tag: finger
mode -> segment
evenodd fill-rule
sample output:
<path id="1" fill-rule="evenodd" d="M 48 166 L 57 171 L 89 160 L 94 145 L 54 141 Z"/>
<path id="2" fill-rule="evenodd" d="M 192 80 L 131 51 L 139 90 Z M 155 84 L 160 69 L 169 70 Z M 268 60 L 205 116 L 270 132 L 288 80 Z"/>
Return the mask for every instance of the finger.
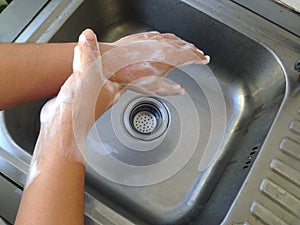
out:
<path id="1" fill-rule="evenodd" d="M 202 64 L 206 64 L 208 61 L 204 55 L 199 52 L 196 55 L 195 51 L 191 51 L 189 47 L 185 48 L 182 47 L 180 48 L 173 46 L 169 43 L 152 40 L 147 40 L 143 41 L 135 42 L 120 46 L 102 55 L 102 58 L 104 70 L 104 76 L 109 78 L 121 69 L 133 64 L 141 63 L 146 62 L 157 62 L 167 64 L 174 67 L 193 63 Z"/>
<path id="2" fill-rule="evenodd" d="M 120 83 L 123 85 L 125 85 L 141 78 L 149 76 L 155 76 L 162 77 L 167 75 L 169 71 L 170 71 L 175 67 L 171 65 L 158 62 L 142 62 L 138 63 L 134 63 L 119 70 L 109 79 L 114 82 Z"/>
<path id="3" fill-rule="evenodd" d="M 202 61 L 208 63 L 209 61 L 209 57 L 204 55 L 204 52 L 200 50 L 193 44 L 185 41 L 173 34 L 169 33 L 162 34 L 158 32 L 154 31 L 150 32 L 140 33 L 125 37 L 113 43 L 114 46 L 115 44 L 115 47 L 128 44 L 130 43 L 142 41 L 149 41 L 154 40 L 158 41 L 162 43 L 165 43 L 177 48 L 185 48 L 185 49 L 190 51 L 194 54 L 198 56 Z"/>
<path id="4" fill-rule="evenodd" d="M 152 40 L 157 39 L 162 36 L 159 32 L 155 31 L 151 31 L 149 32 L 145 32 L 133 34 L 122 38 L 114 42 L 114 44 L 118 45 L 127 44 L 132 41 L 145 40 L 150 39 Z"/>
<path id="5" fill-rule="evenodd" d="M 164 78 L 153 76 L 149 76 L 151 77 L 145 77 L 135 81 L 129 84 L 124 89 L 129 90 L 137 92 L 145 95 L 164 96 L 178 95 L 182 95 L 186 92 L 185 91 L 180 85 L 170 80 Z"/>
<path id="6" fill-rule="evenodd" d="M 176 46 L 180 48 L 183 47 L 188 49 L 193 52 L 200 58 L 203 60 L 207 60 L 207 64 L 209 61 L 209 56 L 205 56 L 203 51 L 199 49 L 193 44 L 186 41 L 185 41 L 177 36 L 171 33 L 165 33 L 160 36 L 164 39 L 165 39 L 164 41 L 169 43 L 174 46 Z"/>
<path id="7" fill-rule="evenodd" d="M 118 100 L 123 92 L 123 90 L 121 86 L 117 83 L 109 81 L 107 81 L 101 90 L 98 96 L 95 109 L 95 118 L 96 120 L 109 108 Z"/>
<path id="8" fill-rule="evenodd" d="M 79 37 L 79 41 L 77 46 L 75 47 L 74 52 L 73 67 L 73 71 L 75 72 L 80 71 L 78 72 L 86 71 L 94 62 L 100 58 L 100 54 L 99 47 L 97 40 L 97 38 L 93 31 L 89 29 L 88 29 L 84 31 L 83 31 Z"/>

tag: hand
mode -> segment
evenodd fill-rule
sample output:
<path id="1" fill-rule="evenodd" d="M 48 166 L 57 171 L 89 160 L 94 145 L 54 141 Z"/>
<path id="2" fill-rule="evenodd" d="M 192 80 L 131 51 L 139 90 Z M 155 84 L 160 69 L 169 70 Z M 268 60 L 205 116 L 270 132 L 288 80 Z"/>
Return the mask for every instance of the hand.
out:
<path id="1" fill-rule="evenodd" d="M 110 80 L 119 84 L 127 89 L 135 91 L 147 95 L 159 95 L 163 96 L 180 94 L 184 94 L 184 89 L 180 86 L 169 82 L 161 78 L 166 76 L 174 67 L 192 63 L 207 64 L 210 60 L 209 56 L 205 56 L 203 52 L 198 49 L 193 45 L 183 40 L 172 34 L 161 34 L 158 32 L 146 32 L 127 36 L 113 43 L 102 43 L 101 47 L 101 51 L 103 67 L 103 71 Z M 97 117 L 106 111 L 114 101 L 112 101 L 105 107 L 97 102 L 96 113 Z M 105 87 L 102 93 L 106 92 Z M 108 96 L 106 93 L 104 96 Z"/>
<path id="2" fill-rule="evenodd" d="M 113 73 L 109 80 L 124 84 L 128 84 L 143 77 L 152 76 L 164 77 L 175 67 L 192 63 L 207 64 L 210 60 L 209 56 L 205 56 L 203 52 L 198 49 L 193 45 L 179 38 L 173 34 L 165 33 L 167 34 L 161 34 L 158 32 L 148 32 L 144 33 L 140 33 L 127 36 L 113 43 L 109 43 L 107 48 L 102 52 L 103 56 L 104 72 L 106 72 L 106 64 L 110 63 L 112 55 L 111 51 L 116 51 L 115 48 L 127 48 L 131 56 L 139 55 L 142 56 L 149 53 L 153 54 L 147 61 L 143 61 L 136 63 L 128 63 L 128 66 L 122 68 Z M 160 49 L 154 49 L 151 45 L 148 49 L 149 43 L 160 47 Z M 131 58 L 120 59 L 124 61 L 134 60 Z M 138 48 L 133 46 L 134 43 L 139 43 Z M 157 60 L 160 58 L 169 59 L 169 61 L 165 60 Z M 155 56 L 154 53 L 158 53 Z M 125 55 L 119 55 L 123 57 Z"/>
<path id="3" fill-rule="evenodd" d="M 120 97 L 124 87 L 131 90 L 137 91 L 143 94 L 169 95 L 180 94 L 184 92 L 180 85 L 164 80 L 161 77 L 165 76 L 170 70 L 177 66 L 192 63 L 199 63 L 203 64 L 208 63 L 209 58 L 205 56 L 195 46 L 188 43 L 171 34 L 160 34 L 156 32 L 143 33 L 129 36 L 111 44 L 101 55 L 95 34 L 90 30 L 85 30 L 80 36 L 78 44 L 74 50 L 73 73 L 62 87 L 57 97 L 47 103 L 43 108 L 41 115 L 41 120 L 42 124 L 40 136 L 43 136 L 43 131 L 47 131 L 45 135 L 46 140 L 51 138 L 49 134 L 55 134 L 56 137 L 64 140 L 63 143 L 70 143 L 65 140 L 71 140 L 76 139 L 77 143 L 83 148 L 88 131 L 95 120 L 95 110 L 97 119 L 102 114 Z M 77 136 L 72 136 L 75 129 Z"/>

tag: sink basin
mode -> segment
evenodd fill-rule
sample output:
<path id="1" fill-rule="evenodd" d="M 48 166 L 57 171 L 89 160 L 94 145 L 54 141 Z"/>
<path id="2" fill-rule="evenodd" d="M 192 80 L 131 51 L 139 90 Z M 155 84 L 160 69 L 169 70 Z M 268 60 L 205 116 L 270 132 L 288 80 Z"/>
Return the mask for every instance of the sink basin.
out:
<path id="1" fill-rule="evenodd" d="M 196 124 L 195 127 L 187 127 L 184 131 L 197 135 L 196 148 L 192 155 L 180 169 L 167 179 L 152 184 L 142 185 L 126 185 L 126 183 L 117 183 L 109 179 L 93 166 L 88 166 L 86 176 L 86 192 L 98 199 L 128 219 L 139 224 L 188 224 L 193 222 L 203 224 L 220 224 L 230 207 L 249 171 L 262 145 L 283 100 L 286 82 L 284 72 L 280 62 L 274 53 L 257 41 L 246 36 L 192 6 L 188 1 L 172 0 L 133 1 L 109 0 L 98 1 L 90 0 L 82 3 L 55 31 L 49 38 L 49 42 L 64 42 L 77 41 L 78 35 L 86 28 L 92 28 L 96 33 L 100 41 L 111 42 L 130 34 L 146 31 L 156 30 L 160 32 L 170 32 L 196 45 L 212 58 L 208 67 L 218 83 L 224 99 L 224 114 L 217 114 L 217 123 L 220 124 L 220 118 L 226 122 L 221 143 L 215 143 L 214 152 L 205 168 L 199 169 L 199 154 L 206 142 L 205 128 L 210 127 L 215 118 L 208 112 L 199 113 L 209 105 L 205 95 L 193 77 L 189 76 L 184 77 L 179 70 L 173 70 L 168 78 L 180 83 L 185 87 L 199 115 L 198 125 L 194 117 L 188 117 L 183 124 Z M 39 130 L 39 112 L 46 99 L 3 111 L 2 119 L 11 138 L 17 145 L 29 154 L 33 153 L 34 146 Z M 182 118 L 173 111 L 172 101 L 177 102 L 176 97 L 171 98 L 157 99 L 167 105 L 172 121 L 166 133 L 172 130 L 172 125 Z M 118 108 L 114 107 L 105 114 L 99 121 L 103 126 L 110 127 L 111 122 L 110 118 Z M 121 101 L 129 103 L 137 98 L 146 97 L 131 93 Z M 104 136 L 105 142 L 114 143 L 114 139 Z M 113 128 L 108 128 L 108 134 L 113 134 Z M 186 151 L 191 146 L 186 142 Z M 175 139 L 170 139 L 170 147 Z M 195 75 L 201 76 L 201 72 Z M 165 151 L 162 147 L 159 151 Z"/>

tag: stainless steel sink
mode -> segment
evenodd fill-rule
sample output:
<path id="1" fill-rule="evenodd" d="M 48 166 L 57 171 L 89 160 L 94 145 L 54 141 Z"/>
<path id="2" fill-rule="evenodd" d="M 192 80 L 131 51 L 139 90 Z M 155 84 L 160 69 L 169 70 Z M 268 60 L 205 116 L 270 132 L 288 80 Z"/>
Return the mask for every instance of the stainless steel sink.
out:
<path id="1" fill-rule="evenodd" d="M 276 118 L 291 89 L 289 80 L 295 80 L 296 73 L 291 68 L 300 45 L 299 39 L 230 2 L 217 1 L 143 0 L 136 1 L 106 0 L 101 1 L 92 0 L 69 3 L 62 1 L 52 1 L 16 41 L 55 42 L 76 41 L 81 31 L 88 27 L 94 30 L 101 41 L 111 42 L 130 34 L 154 30 L 173 33 L 186 40 L 193 43 L 212 57 L 209 67 L 219 83 L 223 94 L 226 107 L 224 138 L 216 150 L 208 167 L 199 171 L 199 155 L 207 141 L 201 128 L 196 150 L 183 168 L 170 178 L 152 185 L 136 186 L 115 183 L 109 180 L 93 167 L 88 165 L 86 176 L 86 213 L 89 223 L 96 223 L 97 218 L 108 224 L 116 223 L 157 224 L 220 224 L 227 214 L 242 186 L 260 151 L 264 151 L 263 144 Z M 2 148 L 11 148 L 6 151 L 27 158 L 21 161 L 27 165 L 39 131 L 39 112 L 46 99 L 7 110 L 1 113 L 3 143 Z M 207 100 L 193 77 L 182 75 L 180 70 L 173 70 L 168 78 L 184 85 L 197 109 L 200 127 L 210 127 L 213 119 L 209 111 L 200 113 L 208 105 Z M 116 115 L 112 108 L 99 121 L 101 126 L 109 127 L 102 135 L 106 142 L 112 144 L 118 140 L 110 137 L 114 135 L 110 117 Z M 171 99 L 165 98 L 157 99 L 167 105 L 172 121 L 169 131 L 180 118 L 170 103 L 178 101 L 175 97 Z M 121 101 L 125 106 L 135 99 L 141 96 L 130 93 L 130 97 L 124 97 Z M 200 128 L 188 127 L 185 132 L 198 133 Z M 113 212 L 101 217 L 101 212 L 106 212 L 102 207 L 107 207 Z M 194 118 L 190 117 L 185 123 L 190 124 L 196 123 Z M 176 140 L 171 138 L 168 151 L 172 151 L 172 144 Z M 122 149 L 122 144 L 116 144 L 117 150 Z M 101 208 L 94 202 L 101 202 Z M 117 214 L 123 220 L 115 219 Z M 129 153 L 127 148 L 122 154 Z M 162 147 L 160 151 L 167 151 Z M 186 148 L 190 147 L 187 141 Z M 119 114 L 125 109 L 121 108 Z M 216 115 L 222 117 L 220 113 Z"/>

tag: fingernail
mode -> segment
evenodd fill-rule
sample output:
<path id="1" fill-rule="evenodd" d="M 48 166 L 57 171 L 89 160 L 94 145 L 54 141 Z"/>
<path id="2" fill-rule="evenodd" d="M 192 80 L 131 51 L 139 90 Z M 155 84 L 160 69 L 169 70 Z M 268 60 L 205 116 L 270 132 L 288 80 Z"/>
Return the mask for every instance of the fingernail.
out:
<path id="1" fill-rule="evenodd" d="M 86 36 L 82 33 L 79 37 L 79 42 L 81 42 L 82 43 L 87 41 L 87 40 Z"/>
<path id="2" fill-rule="evenodd" d="M 179 87 L 177 94 L 180 95 L 184 95 L 185 93 L 185 89 L 181 86 L 179 84 L 180 89 Z"/>
<path id="3" fill-rule="evenodd" d="M 179 91 L 179 95 L 184 95 L 186 92 L 184 88 L 181 88 L 180 93 Z"/>
<path id="4" fill-rule="evenodd" d="M 176 95 L 184 95 L 185 93 L 184 87 L 183 89 L 182 86 L 178 84 L 174 84 L 174 86 L 173 87 L 176 93 Z"/>
<path id="5" fill-rule="evenodd" d="M 73 67 L 73 72 L 78 71 L 80 68 L 80 64 L 81 66 L 80 61 L 80 52 L 81 54 L 80 49 L 78 45 L 76 47 L 75 45 L 74 52 Z"/>
<path id="6" fill-rule="evenodd" d="M 204 55 L 204 52 L 199 49 L 197 49 L 198 52 Z"/>
<path id="7" fill-rule="evenodd" d="M 95 38 L 93 31 L 89 29 L 88 29 L 84 31 L 83 31 L 79 37 L 79 42 L 83 42 L 81 43 L 86 42 L 92 40 L 96 39 Z"/>
<path id="8" fill-rule="evenodd" d="M 84 34 L 87 40 L 94 40 L 95 38 L 95 36 L 92 30 L 88 29 L 84 31 Z"/>
<path id="9" fill-rule="evenodd" d="M 207 61 L 208 64 L 210 61 L 210 56 L 209 55 L 205 55 L 205 57 Z"/>
<path id="10" fill-rule="evenodd" d="M 180 90 L 181 89 L 181 85 L 177 84 L 174 84 L 173 86 L 174 90 Z"/>

